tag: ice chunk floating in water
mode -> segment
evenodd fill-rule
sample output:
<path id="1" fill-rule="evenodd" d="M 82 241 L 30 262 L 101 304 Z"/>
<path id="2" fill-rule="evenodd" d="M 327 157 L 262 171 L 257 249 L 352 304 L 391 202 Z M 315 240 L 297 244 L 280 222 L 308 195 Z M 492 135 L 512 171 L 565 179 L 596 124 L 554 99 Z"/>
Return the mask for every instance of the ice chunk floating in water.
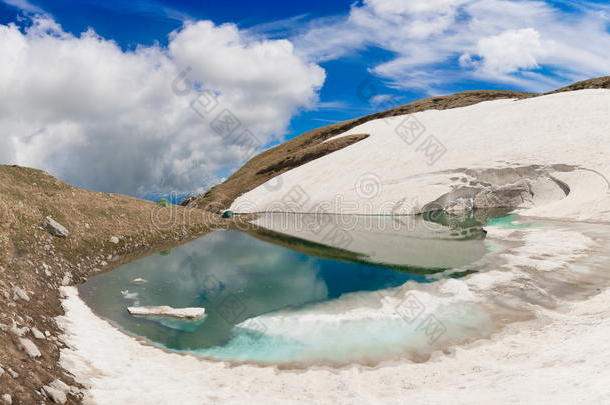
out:
<path id="1" fill-rule="evenodd" d="M 150 306 L 148 307 L 128 307 L 127 309 L 130 314 L 134 316 L 165 317 L 184 319 L 195 320 L 201 319 L 205 314 L 204 308 L 175 308 L 168 306 Z"/>

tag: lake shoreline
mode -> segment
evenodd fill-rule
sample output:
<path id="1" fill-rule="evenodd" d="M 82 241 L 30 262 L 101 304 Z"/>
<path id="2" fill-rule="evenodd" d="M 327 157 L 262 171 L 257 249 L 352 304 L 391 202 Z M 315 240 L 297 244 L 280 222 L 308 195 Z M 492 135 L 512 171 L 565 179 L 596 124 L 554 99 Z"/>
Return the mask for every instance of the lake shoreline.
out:
<path id="1" fill-rule="evenodd" d="M 392 404 L 405 398 L 416 404 L 471 403 L 531 403 L 532 399 L 543 404 L 558 403 L 563 398 L 578 398 L 594 388 L 588 377 L 594 372 L 610 373 L 603 365 L 610 364 L 610 350 L 605 350 L 603 336 L 610 328 L 610 311 L 606 310 L 610 297 L 606 284 L 589 289 L 582 295 L 565 291 L 565 299 L 555 299 L 549 307 L 534 305 L 539 298 L 533 297 L 532 309 L 535 318 L 511 322 L 487 336 L 432 352 L 430 359 L 420 363 L 398 358 L 371 366 L 355 364 L 338 367 L 315 365 L 304 368 L 287 368 L 282 366 L 209 360 L 193 355 L 161 348 L 136 336 L 130 335 L 94 313 L 73 287 L 65 289 L 64 307 L 66 314 L 56 319 L 66 332 L 64 338 L 69 347 L 62 350 L 62 365 L 81 377 L 84 384 L 90 387 L 85 403 L 127 403 L 131 397 L 146 402 L 179 400 L 185 404 L 197 404 L 206 399 L 226 404 L 253 403 L 289 404 L 328 402 L 347 405 L 377 403 Z M 552 275 L 560 272 L 570 277 L 572 267 L 580 271 L 597 263 L 589 257 L 606 250 L 607 226 L 600 226 L 579 245 L 580 236 L 572 231 L 590 229 L 587 225 L 569 222 L 558 224 L 556 233 L 546 225 L 536 229 L 517 221 L 514 227 L 496 226 L 487 233 L 493 241 L 520 239 L 523 243 L 509 243 L 494 256 L 504 258 L 496 270 L 466 277 L 467 288 L 458 280 L 439 281 L 442 294 L 454 294 L 457 299 L 481 299 L 478 293 L 491 293 L 499 299 L 538 289 L 518 271 L 523 266 L 537 266 L 531 274 Z M 601 403 L 607 398 L 606 391 L 598 389 L 591 398 Z M 537 259 L 556 249 L 566 252 L 550 260 Z M 405 292 L 413 289 L 413 285 L 404 286 Z M 589 278 L 585 277 L 582 285 L 587 287 Z M 181 370 L 176 376 L 167 370 Z"/>

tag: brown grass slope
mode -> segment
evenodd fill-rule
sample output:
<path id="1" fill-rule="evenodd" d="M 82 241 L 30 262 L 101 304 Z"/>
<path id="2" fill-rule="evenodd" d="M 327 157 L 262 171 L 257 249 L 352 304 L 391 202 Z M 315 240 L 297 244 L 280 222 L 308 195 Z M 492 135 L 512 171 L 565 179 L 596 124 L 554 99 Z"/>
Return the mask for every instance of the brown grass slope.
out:
<path id="1" fill-rule="evenodd" d="M 223 227 L 232 223 L 204 211 L 179 207 L 161 208 L 150 202 L 124 196 L 86 191 L 61 182 L 40 170 L 0 165 L 0 369 L 0 395 L 11 394 L 14 404 L 30 404 L 51 403 L 40 393 L 43 386 L 58 378 L 69 385 L 78 386 L 58 365 L 59 351 L 63 345 L 59 338 L 60 332 L 53 318 L 63 313 L 60 303 L 59 286 L 77 284 L 99 271 L 106 271 L 124 262 L 181 244 L 216 227 Z M 70 234 L 66 239 L 53 236 L 42 228 L 45 216 L 50 216 L 68 229 Z M 20 342 L 20 334 L 35 343 L 42 356 L 34 359 L 27 355 Z M 32 327 L 50 335 L 43 339 L 35 338 Z M 67 403 L 80 403 L 79 395 L 69 395 Z M 19 297 L 16 288 L 26 292 L 28 300 Z M 118 244 L 110 243 L 111 235 L 120 238 Z"/>
<path id="2" fill-rule="evenodd" d="M 369 134 L 352 135 L 328 142 L 323 141 L 371 120 L 431 110 L 443 110 L 468 106 L 486 101 L 511 98 L 522 99 L 560 92 L 600 88 L 610 89 L 610 76 L 582 81 L 548 93 L 539 94 L 510 91 L 466 91 L 447 96 L 430 97 L 384 111 L 337 123 L 309 131 L 282 144 L 265 151 L 251 159 L 224 182 L 210 189 L 203 195 L 189 198 L 183 204 L 192 207 L 196 207 L 218 212 L 229 207 L 236 198 L 277 176 L 320 157 L 349 146 L 367 137 Z"/>

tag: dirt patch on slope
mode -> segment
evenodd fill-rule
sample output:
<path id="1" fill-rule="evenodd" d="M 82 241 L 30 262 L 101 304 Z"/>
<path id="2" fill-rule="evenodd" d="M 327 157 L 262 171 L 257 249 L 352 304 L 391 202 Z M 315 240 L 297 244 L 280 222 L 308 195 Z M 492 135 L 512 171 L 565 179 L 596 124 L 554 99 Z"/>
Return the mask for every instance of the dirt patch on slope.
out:
<path id="1" fill-rule="evenodd" d="M 539 94 L 510 91 L 466 91 L 447 96 L 430 97 L 384 111 L 337 123 L 309 131 L 282 144 L 261 153 L 253 158 L 238 170 L 223 183 L 212 188 L 203 195 L 189 198 L 182 203 L 191 207 L 197 207 L 217 212 L 228 208 L 237 197 L 286 172 L 320 157 L 349 146 L 365 138 L 367 134 L 347 136 L 328 142 L 324 141 L 369 121 L 377 119 L 420 112 L 428 110 L 443 110 L 469 106 L 482 102 L 503 99 L 523 99 L 561 92 L 601 88 L 610 89 L 610 76 L 583 81 L 548 93 Z M 307 158 L 301 157 L 307 154 Z"/>

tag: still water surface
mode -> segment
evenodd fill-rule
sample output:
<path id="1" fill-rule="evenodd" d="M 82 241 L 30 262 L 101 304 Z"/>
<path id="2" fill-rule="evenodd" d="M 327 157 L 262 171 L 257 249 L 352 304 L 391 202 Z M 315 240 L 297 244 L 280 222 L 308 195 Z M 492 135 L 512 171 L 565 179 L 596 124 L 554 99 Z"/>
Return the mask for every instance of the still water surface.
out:
<path id="1" fill-rule="evenodd" d="M 489 252 L 481 226 L 487 219 L 459 221 L 445 218 L 412 218 L 409 224 L 382 217 L 372 224 L 359 219 L 346 230 L 350 243 L 339 246 L 332 240 L 304 230 L 295 231 L 297 218 L 288 218 L 289 225 L 281 224 L 282 232 L 275 231 L 279 226 L 276 218 L 270 216 L 257 221 L 265 226 L 247 233 L 219 230 L 168 252 L 147 257 L 94 277 L 80 287 L 80 295 L 96 313 L 126 331 L 168 349 L 188 352 L 214 359 L 271 363 L 322 363 L 373 362 L 398 355 L 425 342 L 425 325 L 413 321 L 420 301 L 409 302 L 396 293 L 401 286 L 426 284 L 449 278 L 457 279 L 476 271 L 468 267 Z M 200 321 L 185 321 L 162 317 L 146 318 L 129 316 L 127 306 L 205 307 L 207 315 Z M 485 314 L 474 306 L 465 317 L 463 307 L 459 322 L 447 318 L 437 327 L 468 329 L 471 322 L 480 325 L 486 322 Z M 138 277 L 147 281 L 141 284 L 132 283 Z"/>

